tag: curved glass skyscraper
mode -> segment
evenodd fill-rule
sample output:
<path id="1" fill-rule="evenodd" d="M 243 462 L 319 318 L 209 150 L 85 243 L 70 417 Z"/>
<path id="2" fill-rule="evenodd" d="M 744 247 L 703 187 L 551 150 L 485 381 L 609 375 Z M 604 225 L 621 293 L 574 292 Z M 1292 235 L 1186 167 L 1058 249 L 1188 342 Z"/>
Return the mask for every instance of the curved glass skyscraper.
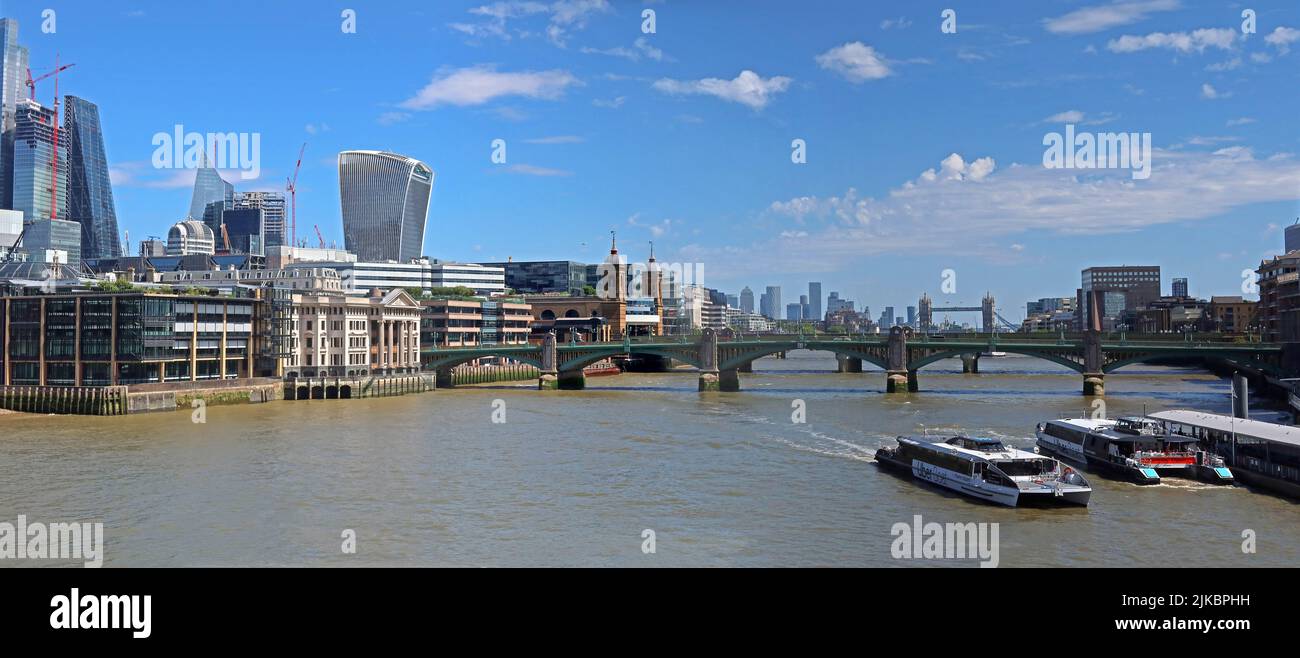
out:
<path id="1" fill-rule="evenodd" d="M 118 229 L 98 109 L 94 103 L 70 95 L 64 97 L 64 130 L 67 141 L 68 188 L 67 193 L 67 218 L 81 223 L 82 238 L 81 253 L 83 258 L 100 258 L 122 256 L 118 234 Z"/>
<path id="2" fill-rule="evenodd" d="M 396 153 L 376 151 L 355 150 L 341 152 L 338 159 L 342 218 L 346 249 L 356 254 L 361 261 L 408 261 L 421 255 L 430 197 L 435 173 L 422 162 Z"/>

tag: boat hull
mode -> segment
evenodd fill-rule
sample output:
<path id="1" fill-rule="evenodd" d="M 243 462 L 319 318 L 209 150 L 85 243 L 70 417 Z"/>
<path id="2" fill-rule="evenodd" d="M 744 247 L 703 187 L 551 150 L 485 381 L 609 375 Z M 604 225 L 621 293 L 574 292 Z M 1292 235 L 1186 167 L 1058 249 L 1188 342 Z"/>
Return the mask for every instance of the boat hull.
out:
<path id="1" fill-rule="evenodd" d="M 936 467 L 923 461 L 915 460 L 909 463 L 896 458 L 892 451 L 882 448 L 876 452 L 876 462 L 883 468 L 900 476 L 922 481 L 954 492 L 969 498 L 1007 507 L 1031 506 L 1036 507 L 1087 506 L 1092 489 L 1076 487 L 1057 496 L 1049 489 L 1027 491 L 989 484 L 982 481 L 972 481 L 972 478 Z"/>

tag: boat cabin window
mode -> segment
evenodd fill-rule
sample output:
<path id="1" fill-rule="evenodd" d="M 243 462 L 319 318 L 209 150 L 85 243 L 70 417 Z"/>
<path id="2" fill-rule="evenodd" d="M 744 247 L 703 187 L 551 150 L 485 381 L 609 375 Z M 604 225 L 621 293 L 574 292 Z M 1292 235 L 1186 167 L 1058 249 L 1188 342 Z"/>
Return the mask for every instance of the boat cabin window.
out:
<path id="1" fill-rule="evenodd" d="M 1002 443 L 994 439 L 962 437 L 955 437 L 947 441 L 949 445 L 972 450 L 977 450 L 987 452 L 998 452 L 1004 450 Z"/>
<path id="2" fill-rule="evenodd" d="M 995 462 L 997 468 L 1009 477 L 1044 475 L 1053 473 L 1056 469 L 1053 460 L 1039 459 L 1030 459 L 1028 460 L 1000 461 Z"/>

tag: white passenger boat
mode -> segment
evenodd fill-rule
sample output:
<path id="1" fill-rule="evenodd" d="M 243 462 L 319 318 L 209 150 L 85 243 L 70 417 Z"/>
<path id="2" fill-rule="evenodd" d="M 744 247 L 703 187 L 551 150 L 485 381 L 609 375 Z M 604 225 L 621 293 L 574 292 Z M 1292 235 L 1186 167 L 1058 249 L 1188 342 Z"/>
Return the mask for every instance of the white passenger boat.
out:
<path id="1" fill-rule="evenodd" d="M 1088 505 L 1091 486 L 1080 472 L 1050 457 L 1004 446 L 1000 440 L 958 436 L 946 439 L 935 439 L 931 437 L 898 437 L 898 447 L 882 447 L 876 454 L 876 460 L 881 465 L 970 497 L 1012 507 L 1032 505 Z"/>

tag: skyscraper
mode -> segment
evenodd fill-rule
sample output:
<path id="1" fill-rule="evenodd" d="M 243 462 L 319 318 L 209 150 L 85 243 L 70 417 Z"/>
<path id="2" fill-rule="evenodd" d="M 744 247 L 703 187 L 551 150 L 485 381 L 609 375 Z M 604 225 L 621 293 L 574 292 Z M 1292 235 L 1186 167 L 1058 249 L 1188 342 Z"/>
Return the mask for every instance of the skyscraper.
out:
<path id="1" fill-rule="evenodd" d="M 205 156 L 202 166 L 196 172 L 191 204 L 188 217 L 201 221 L 209 203 L 220 201 L 233 202 L 234 198 L 234 186 L 223 179 L 215 168 L 208 167 Z"/>
<path id="2" fill-rule="evenodd" d="M 287 228 L 284 194 L 279 192 L 244 192 L 236 195 L 234 202 L 234 208 L 259 208 L 263 210 L 263 218 L 264 242 L 266 248 L 289 245 L 290 238 L 287 234 Z"/>
<path id="3" fill-rule="evenodd" d="M 355 150 L 340 152 L 338 159 L 342 219 L 346 249 L 363 261 L 407 261 L 421 256 L 427 220 L 427 213 L 435 174 L 426 164 L 412 158 L 389 152 Z"/>
<path id="4" fill-rule="evenodd" d="M 739 301 L 739 309 L 745 313 L 754 313 L 754 295 L 751 289 L 747 286 L 743 288 L 740 294 Z"/>
<path id="5" fill-rule="evenodd" d="M 84 259 L 122 256 L 111 186 L 97 105 L 75 96 L 65 96 L 62 140 L 66 139 L 67 148 L 68 202 L 67 219 L 81 223 L 82 240 L 81 255 Z"/>
<path id="6" fill-rule="evenodd" d="M 1172 281 L 1172 296 L 1177 297 L 1188 297 L 1188 278 L 1174 278 Z"/>
<path id="7" fill-rule="evenodd" d="M 772 319 L 779 319 L 782 306 L 781 297 L 781 286 L 767 286 L 765 295 L 768 300 L 768 310 L 763 314 Z"/>
<path id="8" fill-rule="evenodd" d="M 54 181 L 54 133 L 55 119 L 53 111 L 32 100 L 24 99 L 19 101 L 16 117 L 13 168 L 13 202 L 12 209 L 22 211 L 26 222 L 51 219 L 57 199 L 57 218 L 67 218 L 67 185 L 68 175 L 66 141 L 61 140 L 58 147 L 59 157 L 58 180 Z"/>
<path id="9" fill-rule="evenodd" d="M 822 284 L 819 282 L 810 282 L 808 285 L 809 289 L 808 300 L 809 307 L 807 316 L 804 318 L 816 321 L 820 321 L 824 319 L 823 307 Z"/>
<path id="10" fill-rule="evenodd" d="M 27 49 L 18 44 L 18 22 L 13 19 L 0 19 L 0 208 L 13 208 L 13 189 L 14 131 L 16 126 L 17 102 L 26 97 L 25 80 L 29 62 Z"/>

